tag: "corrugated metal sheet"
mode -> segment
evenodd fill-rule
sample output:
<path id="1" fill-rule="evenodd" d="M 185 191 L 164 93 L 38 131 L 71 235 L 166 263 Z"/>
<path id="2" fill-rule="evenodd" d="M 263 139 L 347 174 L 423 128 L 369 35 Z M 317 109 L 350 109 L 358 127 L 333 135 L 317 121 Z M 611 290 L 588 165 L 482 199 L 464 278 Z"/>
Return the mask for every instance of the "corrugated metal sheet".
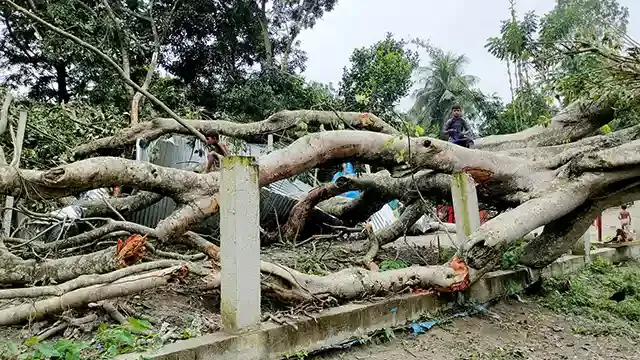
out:
<path id="1" fill-rule="evenodd" d="M 206 154 L 203 144 L 199 141 L 194 142 L 186 137 L 177 135 L 166 139 L 159 139 L 150 143 L 148 147 L 142 147 L 139 140 L 136 146 L 136 159 L 140 161 L 150 161 L 155 164 L 162 166 L 173 168 L 184 169 L 195 164 L 205 162 Z M 170 198 L 166 197 L 157 203 L 141 211 L 132 214 L 131 220 L 149 227 L 155 227 L 159 221 L 163 219 L 171 213 L 175 209 L 176 203 Z"/>
<path id="2" fill-rule="evenodd" d="M 155 164 L 173 168 L 185 168 L 196 163 L 201 163 L 205 161 L 206 151 L 200 141 L 194 142 L 188 138 L 177 135 L 168 139 L 158 140 L 145 147 L 141 146 L 139 141 L 136 147 L 137 160 L 144 161 L 150 161 Z M 261 189 L 260 216 L 261 226 L 265 229 L 273 229 L 287 220 L 290 211 L 297 202 L 296 198 L 308 193 L 313 187 L 298 180 L 285 179 L 271 184 Z M 132 215 L 131 220 L 150 227 L 155 227 L 158 222 L 170 214 L 175 208 L 175 202 L 169 198 L 164 199 L 150 207 Z M 231 153 L 240 155 L 257 157 L 266 153 L 266 146 L 259 144 L 232 144 L 225 141 Z M 320 223 L 339 224 L 339 220 L 316 208 L 312 215 L 312 219 Z M 215 232 L 219 227 L 219 215 L 217 214 L 207 221 L 204 227 Z"/>
<path id="3" fill-rule="evenodd" d="M 294 196 L 294 198 L 296 194 L 306 194 L 310 192 L 313 188 L 313 187 L 296 179 L 292 181 L 288 179 L 284 179 L 273 183 L 268 186 L 270 190 L 280 194 Z"/>

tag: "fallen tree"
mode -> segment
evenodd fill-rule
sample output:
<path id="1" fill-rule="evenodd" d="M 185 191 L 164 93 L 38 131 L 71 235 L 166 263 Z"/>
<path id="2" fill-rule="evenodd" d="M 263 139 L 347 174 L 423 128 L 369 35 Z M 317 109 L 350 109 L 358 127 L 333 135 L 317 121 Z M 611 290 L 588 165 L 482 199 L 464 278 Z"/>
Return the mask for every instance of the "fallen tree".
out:
<path id="1" fill-rule="evenodd" d="M 632 155 L 640 141 L 635 139 L 639 129 L 633 128 L 601 136 L 598 144 L 611 144 L 612 147 L 598 147 L 590 152 L 576 153 L 570 146 L 557 155 L 566 160 L 562 166 L 544 161 L 479 149 L 466 149 L 434 138 L 422 137 L 417 138 L 366 131 L 346 130 L 312 133 L 284 148 L 258 158 L 260 185 L 266 185 L 334 161 L 356 160 L 391 169 L 400 166 L 410 167 L 412 173 L 397 179 L 387 172 L 357 177 L 342 177 L 335 183 L 315 190 L 295 208 L 284 230 L 289 237 L 295 237 L 312 207 L 321 201 L 351 189 L 365 190 L 361 196 L 342 208 L 372 207 L 359 216 L 366 217 L 390 199 L 401 198 L 407 202 L 445 197 L 448 193 L 449 173 L 466 171 L 476 180 L 480 200 L 504 211 L 472 234 L 462 253 L 462 260 L 477 272 L 477 276 L 491 269 L 511 242 L 578 209 L 596 197 L 606 196 L 612 189 L 636 182 L 640 172 L 633 167 L 636 160 Z M 61 198 L 82 191 L 115 183 L 171 197 L 179 206 L 153 230 L 132 223 L 112 221 L 91 231 L 51 243 L 33 243 L 35 250 L 74 246 L 111 232 L 126 230 L 130 232 L 150 234 L 164 242 L 177 242 L 190 228 L 217 212 L 219 205 L 217 198 L 219 186 L 219 172 L 198 173 L 113 157 L 94 157 L 45 171 L 23 170 L 8 167 L 0 168 L 0 192 L 18 197 Z M 550 249 L 549 239 L 560 234 L 551 226 L 528 245 L 532 249 L 542 242 Z M 373 207 L 367 199 L 368 194 L 375 194 L 381 199 Z M 567 241 L 559 248 L 570 247 L 574 240 L 558 236 L 556 241 Z M 446 284 L 447 278 L 429 279 L 429 283 Z M 418 219 L 417 214 L 409 216 L 409 226 Z M 389 229 L 390 239 L 399 235 L 397 230 Z M 616 159 L 613 154 L 627 154 L 623 160 Z M 348 210 L 341 209 L 334 214 L 348 214 Z M 581 148 L 588 139 L 576 141 Z M 429 276 L 444 276 L 436 271 Z M 599 122 L 601 117 L 589 116 Z M 402 160 L 397 154 L 407 154 Z M 567 114 L 557 115 L 566 120 Z M 93 268 L 89 273 L 101 272 Z"/>
<path id="2" fill-rule="evenodd" d="M 575 101 L 554 117 L 548 126 L 537 126 L 518 133 L 477 139 L 472 150 L 434 138 L 409 136 L 373 114 L 307 110 L 281 111 L 258 123 L 240 124 L 222 120 L 184 120 L 124 74 L 125 83 L 166 111 L 172 118 L 138 122 L 110 137 L 89 141 L 70 152 L 79 160 L 47 170 L 20 169 L 14 166 L 0 166 L 0 193 L 28 200 L 62 199 L 83 209 L 84 216 L 116 217 L 120 220 L 102 219 L 95 229 L 55 240 L 2 238 L 0 242 L 0 285 L 45 285 L 37 289 L 7 289 L 26 296 L 54 296 L 0 311 L 0 324 L 10 324 L 52 312 L 163 285 L 186 274 L 183 266 L 150 277 L 129 279 L 127 287 L 113 272 L 128 273 L 122 270 L 142 259 L 147 238 L 157 240 L 151 249 L 157 255 L 171 256 L 161 248 L 169 244 L 187 244 L 210 257 L 217 268 L 219 248 L 191 230 L 219 211 L 220 172 L 194 172 L 109 156 L 90 157 L 131 146 L 139 139 L 152 140 L 168 134 L 190 135 L 207 144 L 207 138 L 222 135 L 253 141 L 297 127 L 310 132 L 275 151 L 257 158 L 261 187 L 330 164 L 355 161 L 387 169 L 372 175 L 344 177 L 314 190 L 294 208 L 282 230 L 288 242 L 297 238 L 314 206 L 321 206 L 350 226 L 363 221 L 391 199 L 400 199 L 409 205 L 399 220 L 379 233 L 369 236 L 370 250 L 358 263 L 370 266 L 380 246 L 395 240 L 423 215 L 430 202 L 449 197 L 451 174 L 465 172 L 475 180 L 480 201 L 500 213 L 477 229 L 449 263 L 379 272 L 354 267 L 324 276 L 308 275 L 275 263 L 261 262 L 262 284 L 266 294 L 294 303 L 332 298 L 346 301 L 366 295 L 397 292 L 409 287 L 445 292 L 461 291 L 494 267 L 512 243 L 544 225 L 543 233 L 527 242 L 523 263 L 542 268 L 570 248 L 597 210 L 638 198 L 640 184 L 640 125 L 604 135 L 592 136 L 597 129 L 614 119 L 614 99 L 604 96 L 595 101 Z M 130 222 L 123 216 L 151 205 L 166 196 L 176 201 L 176 209 L 153 228 Z M 74 201 L 67 198 L 83 191 L 112 186 L 116 184 L 142 191 L 135 195 L 103 201 Z M 41 19 L 9 0 L 2 1 L 58 34 L 99 55 L 123 77 L 124 72 L 115 61 L 96 48 Z M 94 242 L 116 234 L 134 234 L 128 240 L 113 247 L 87 254 L 45 259 L 39 256 L 64 250 L 83 251 Z M 348 202 L 334 197 L 347 190 L 362 190 L 361 196 Z M 66 292 L 48 286 L 73 279 L 84 279 L 62 287 Z M 219 285 L 214 276 L 209 288 Z"/>

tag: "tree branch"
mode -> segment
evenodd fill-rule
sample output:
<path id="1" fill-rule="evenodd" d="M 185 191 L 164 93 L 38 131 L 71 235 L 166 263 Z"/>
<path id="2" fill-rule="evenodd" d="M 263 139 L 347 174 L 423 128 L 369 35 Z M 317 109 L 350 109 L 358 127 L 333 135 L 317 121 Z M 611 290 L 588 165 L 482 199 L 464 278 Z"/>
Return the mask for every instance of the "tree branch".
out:
<path id="1" fill-rule="evenodd" d="M 542 233 L 525 245 L 520 261 L 521 264 L 534 268 L 544 268 L 568 251 L 576 242 L 590 227 L 597 215 L 601 214 L 603 210 L 632 201 L 640 200 L 640 187 L 636 186 L 634 188 L 618 192 L 605 190 L 604 192 L 610 194 L 614 192 L 614 194 L 599 200 L 589 200 L 574 210 L 563 216 L 557 218 L 545 225 Z M 620 189 L 621 185 L 612 185 L 612 189 Z"/>
<path id="2" fill-rule="evenodd" d="M 29 170 L 21 170 L 9 167 L 0 167 L 0 193 L 15 196 L 24 196 L 36 200 L 57 198 L 100 187 L 109 187 L 115 184 L 148 190 L 171 197 L 178 201 L 190 201 L 201 195 L 218 189 L 211 186 L 211 180 L 217 185 L 217 173 L 199 174 L 184 170 L 174 169 L 136 161 L 113 157 L 98 157 L 72 163 L 45 171 Z"/>
<path id="3" fill-rule="evenodd" d="M 101 285 L 94 285 L 89 287 L 77 289 L 67 293 L 61 296 L 24 304 L 0 310 L 0 325 L 7 325 L 18 324 L 28 319 L 33 320 L 38 319 L 45 315 L 61 312 L 66 309 L 77 307 L 102 300 L 130 295 L 146 290 L 169 284 L 173 280 L 187 275 L 187 266 L 183 265 L 169 268 L 142 275 L 136 275 L 120 279 L 111 284 Z"/>
<path id="4" fill-rule="evenodd" d="M 552 118 L 550 125 L 546 127 L 538 125 L 515 134 L 495 135 L 475 140 L 474 148 L 486 150 L 503 150 L 558 145 L 575 141 L 591 134 L 614 118 L 613 100 L 609 98 L 601 98 L 600 100 L 587 103 L 576 101 L 568 106 L 561 112 Z"/>
<path id="5" fill-rule="evenodd" d="M 142 191 L 135 194 L 124 197 L 109 198 L 110 204 L 119 212 L 124 215 L 128 215 L 140 210 L 144 209 L 160 201 L 164 196 L 152 192 Z M 98 199 L 96 200 L 76 200 L 71 202 L 70 205 L 75 205 L 81 207 L 83 217 L 98 217 L 103 216 L 112 212 L 102 199 Z"/>
<path id="6" fill-rule="evenodd" d="M 333 128 L 348 127 L 391 134 L 398 134 L 396 130 L 373 114 L 365 114 L 354 112 L 342 112 L 298 110 L 294 111 L 281 111 L 260 122 L 248 123 L 244 124 L 221 120 L 186 120 L 189 124 L 207 137 L 218 135 L 223 135 L 256 142 L 262 136 L 286 130 L 300 124 L 306 124 L 310 126 L 318 126 L 322 125 Z M 172 119 L 155 119 L 149 122 L 144 122 L 122 130 L 113 136 L 100 139 L 78 146 L 73 152 L 75 157 L 85 157 L 102 150 L 118 148 L 135 144 L 137 139 L 153 140 L 167 134 L 183 134 L 188 135 L 192 133 Z"/>
<path id="7" fill-rule="evenodd" d="M 149 8 L 149 18 L 154 44 L 154 50 L 152 54 L 151 61 L 148 67 L 144 82 L 141 87 L 142 89 L 147 90 L 150 85 L 157 68 L 159 56 L 161 48 L 160 38 L 157 29 L 155 20 L 153 14 L 153 1 L 152 1 Z M 133 97 L 131 104 L 130 122 L 133 126 L 138 123 L 139 106 L 143 94 L 138 90 Z"/>
<path id="8" fill-rule="evenodd" d="M 114 25 L 118 34 L 121 54 L 122 62 L 122 70 L 127 79 L 131 79 L 130 62 L 128 52 L 129 39 L 122 27 L 120 23 L 120 19 L 117 18 L 110 5 L 108 0 L 102 0 L 102 4 L 105 6 L 106 10 Z M 134 95 L 133 87 L 127 84 L 126 87 L 127 92 L 132 96 Z"/>

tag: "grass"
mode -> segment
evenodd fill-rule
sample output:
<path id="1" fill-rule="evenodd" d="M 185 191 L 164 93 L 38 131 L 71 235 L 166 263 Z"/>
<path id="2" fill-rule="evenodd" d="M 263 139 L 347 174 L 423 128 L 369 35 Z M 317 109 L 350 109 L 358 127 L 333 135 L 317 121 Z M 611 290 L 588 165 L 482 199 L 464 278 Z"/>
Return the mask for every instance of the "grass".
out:
<path id="1" fill-rule="evenodd" d="M 640 337 L 640 265 L 636 263 L 630 263 L 619 265 L 613 265 L 606 261 L 600 259 L 575 274 L 567 277 L 545 280 L 542 289 L 542 304 L 555 311 L 576 317 L 577 323 L 573 330 L 578 334 L 602 335 L 609 334 L 623 336 Z M 617 302 L 609 299 L 611 295 L 625 287 L 635 290 L 634 294 L 628 295 L 623 301 Z"/>

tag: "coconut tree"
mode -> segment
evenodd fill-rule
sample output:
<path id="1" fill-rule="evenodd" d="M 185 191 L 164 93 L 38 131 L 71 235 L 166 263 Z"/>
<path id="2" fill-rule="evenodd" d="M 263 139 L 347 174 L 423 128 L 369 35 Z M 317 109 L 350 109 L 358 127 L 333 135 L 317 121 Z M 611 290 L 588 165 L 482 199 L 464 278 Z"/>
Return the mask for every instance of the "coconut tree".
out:
<path id="1" fill-rule="evenodd" d="M 465 74 L 465 68 L 470 61 L 464 54 L 460 55 L 438 49 L 430 51 L 431 60 L 428 66 L 418 68 L 416 72 L 421 88 L 414 92 L 415 101 L 411 111 L 421 124 L 442 127 L 449 115 L 451 106 L 457 103 L 462 105 L 469 118 L 475 116 L 478 91 L 473 89 L 478 81 L 477 77 Z"/>

